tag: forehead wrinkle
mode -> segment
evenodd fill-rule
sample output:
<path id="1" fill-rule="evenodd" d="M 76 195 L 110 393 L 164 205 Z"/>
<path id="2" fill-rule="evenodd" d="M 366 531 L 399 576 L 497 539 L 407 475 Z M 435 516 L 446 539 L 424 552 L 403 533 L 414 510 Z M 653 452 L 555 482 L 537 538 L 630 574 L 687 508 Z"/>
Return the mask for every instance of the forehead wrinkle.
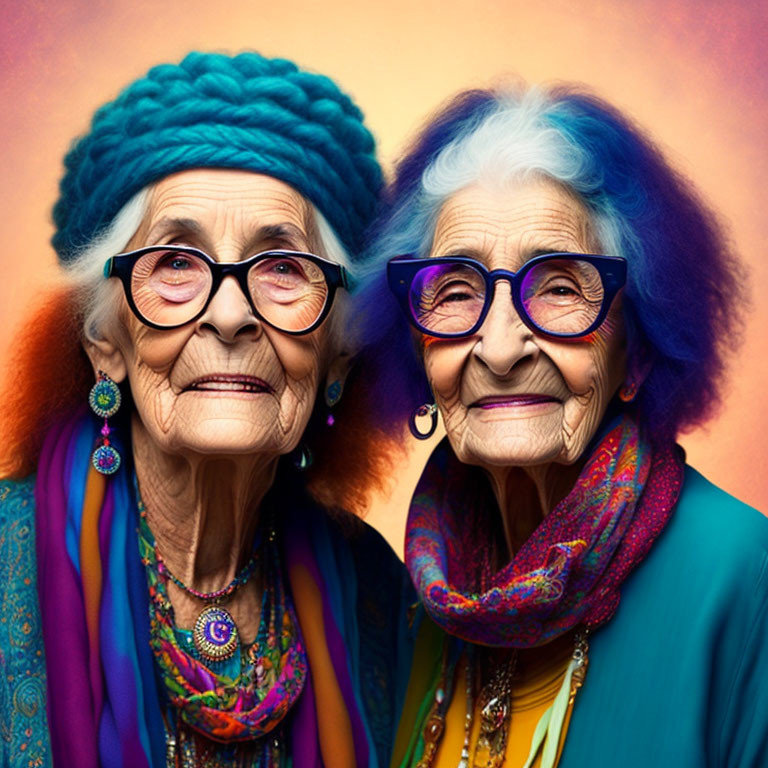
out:
<path id="1" fill-rule="evenodd" d="M 457 205 L 446 210 L 440 215 L 436 228 L 433 247 L 434 255 L 443 255 L 444 252 L 465 249 L 482 252 L 486 251 L 496 240 L 504 235 L 504 226 L 502 222 L 489 216 L 484 208 L 479 205 Z"/>
<path id="2" fill-rule="evenodd" d="M 266 176 L 241 172 L 234 175 L 192 171 L 168 177 L 159 182 L 153 189 L 148 214 L 137 238 L 149 229 L 141 244 L 158 244 L 161 238 L 171 235 L 193 238 L 189 244 L 202 248 L 218 261 L 236 261 L 272 247 L 285 247 L 295 250 L 309 250 L 308 222 L 312 219 L 310 205 L 302 195 L 288 185 Z"/>
<path id="3" fill-rule="evenodd" d="M 311 236 L 311 209 L 306 199 L 297 192 L 289 188 L 285 190 L 270 188 L 266 194 L 258 195 L 254 201 L 255 216 L 249 217 L 248 224 L 254 227 L 249 231 L 244 231 L 242 240 L 243 258 L 275 246 L 268 245 L 270 241 L 282 241 L 279 247 L 302 251 L 310 250 Z"/>
<path id="4" fill-rule="evenodd" d="M 519 264 L 542 252 L 572 251 L 581 252 L 593 250 L 590 246 L 594 241 L 590 217 L 582 202 L 568 191 L 555 184 L 536 182 L 511 199 L 501 191 L 476 187 L 463 190 L 447 201 L 438 219 L 432 252 L 432 256 L 465 251 L 469 255 L 486 257 L 489 261 L 512 258 Z"/>

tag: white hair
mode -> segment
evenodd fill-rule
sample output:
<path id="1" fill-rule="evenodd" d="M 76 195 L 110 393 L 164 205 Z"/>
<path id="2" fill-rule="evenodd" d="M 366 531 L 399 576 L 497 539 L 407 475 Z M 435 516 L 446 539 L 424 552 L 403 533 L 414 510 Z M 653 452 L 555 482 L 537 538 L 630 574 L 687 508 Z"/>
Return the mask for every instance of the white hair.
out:
<path id="1" fill-rule="evenodd" d="M 386 229 L 374 247 L 380 250 L 386 244 L 385 252 L 390 255 L 412 253 L 423 257 L 429 254 L 438 218 L 445 202 L 462 189 L 478 183 L 490 189 L 505 188 L 523 178 L 549 178 L 558 182 L 581 198 L 594 190 L 598 182 L 592 169 L 593 161 L 586 149 L 567 135 L 554 118 L 559 116 L 562 123 L 568 116 L 559 115 L 560 105 L 534 86 L 523 93 L 499 93 L 491 110 L 468 122 L 457 136 L 440 150 L 424 171 L 417 187 L 400 201 L 390 215 Z M 595 235 L 606 253 L 626 256 L 624 244 L 633 242 L 633 235 L 612 213 L 610 206 L 597 207 L 592 205 L 589 212 Z M 379 254 L 369 254 L 365 270 L 366 281 L 377 275 L 381 268 Z"/>
<path id="2" fill-rule="evenodd" d="M 118 320 L 117 309 L 120 305 L 119 297 L 123 289 L 119 280 L 109 280 L 104 278 L 104 265 L 109 258 L 125 250 L 128 244 L 137 231 L 148 211 L 152 186 L 148 186 L 137 193 L 124 205 L 111 222 L 92 242 L 79 250 L 71 263 L 65 266 L 65 274 L 79 295 L 83 314 L 83 331 L 85 339 L 92 341 L 100 340 L 115 327 Z M 325 218 L 315 206 L 311 204 L 318 240 L 317 247 L 318 255 L 339 264 L 352 276 L 351 263 L 348 253 Z M 332 342 L 337 350 L 341 349 L 349 303 L 349 296 L 343 291 L 337 291 L 331 316 L 327 321 Z"/>
<path id="3" fill-rule="evenodd" d="M 474 183 L 505 186 L 527 177 L 540 176 L 555 179 L 569 189 L 578 191 L 585 176 L 590 176 L 590 159 L 583 150 L 568 139 L 562 131 L 547 121 L 552 106 L 545 93 L 533 86 L 521 96 L 499 94 L 496 109 L 479 123 L 446 146 L 426 170 L 422 178 L 422 189 L 428 199 L 439 205 L 460 190 Z M 620 253 L 620 238 L 615 225 L 609 218 L 593 212 L 591 217 L 602 246 L 612 253 Z"/>

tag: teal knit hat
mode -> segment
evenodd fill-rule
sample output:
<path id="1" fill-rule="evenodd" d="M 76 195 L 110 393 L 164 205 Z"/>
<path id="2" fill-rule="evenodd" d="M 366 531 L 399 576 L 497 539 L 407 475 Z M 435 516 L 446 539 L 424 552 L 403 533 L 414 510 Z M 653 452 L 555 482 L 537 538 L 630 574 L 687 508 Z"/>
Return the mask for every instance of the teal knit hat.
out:
<path id="1" fill-rule="evenodd" d="M 253 52 L 233 56 L 192 52 L 178 65 L 158 65 L 95 113 L 90 132 L 76 142 L 65 158 L 65 172 L 53 216 L 57 230 L 51 240 L 62 264 L 72 260 L 78 249 L 92 241 L 134 194 L 147 185 L 176 171 L 203 167 L 242 169 L 265 174 L 289 183 L 321 211 L 353 258 L 360 254 L 363 234 L 374 214 L 382 182 L 373 139 L 357 106 L 327 77 L 302 71 L 289 60 L 265 58 Z"/>

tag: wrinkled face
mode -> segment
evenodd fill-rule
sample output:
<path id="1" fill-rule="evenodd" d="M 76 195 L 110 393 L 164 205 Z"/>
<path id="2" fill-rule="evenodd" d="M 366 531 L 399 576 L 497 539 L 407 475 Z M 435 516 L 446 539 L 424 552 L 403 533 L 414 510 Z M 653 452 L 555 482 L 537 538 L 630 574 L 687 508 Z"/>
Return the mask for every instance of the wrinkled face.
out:
<path id="1" fill-rule="evenodd" d="M 578 459 L 595 432 L 609 401 L 623 381 L 625 369 L 624 332 L 618 298 L 601 327 L 585 339 L 559 340 L 531 331 L 522 323 L 512 303 L 509 282 L 499 280 L 488 315 L 479 331 L 470 337 L 453 340 L 423 339 L 426 371 L 454 450 L 461 461 L 482 466 L 534 466 L 554 462 L 570 464 Z M 500 190 L 473 185 L 453 195 L 443 206 L 438 220 L 430 256 L 466 255 L 478 259 L 490 269 L 518 270 L 530 257 L 553 252 L 600 253 L 585 206 L 560 185 L 547 179 L 531 179 Z"/>
<path id="2" fill-rule="evenodd" d="M 123 297 L 120 317 L 125 327 L 115 340 L 122 356 L 139 418 L 152 439 L 165 451 L 180 453 L 188 451 L 210 454 L 262 453 L 272 455 L 287 453 L 297 444 L 309 418 L 329 350 L 327 324 L 304 336 L 289 336 L 256 320 L 234 276 L 226 276 L 204 314 L 197 320 L 174 330 L 153 330 L 134 317 Z M 237 262 L 264 250 L 281 249 L 316 252 L 312 210 L 306 200 L 290 186 L 270 177 L 242 171 L 205 169 L 181 172 L 165 178 L 154 187 L 147 215 L 126 250 L 157 244 L 182 244 L 199 248 L 218 261 Z"/>

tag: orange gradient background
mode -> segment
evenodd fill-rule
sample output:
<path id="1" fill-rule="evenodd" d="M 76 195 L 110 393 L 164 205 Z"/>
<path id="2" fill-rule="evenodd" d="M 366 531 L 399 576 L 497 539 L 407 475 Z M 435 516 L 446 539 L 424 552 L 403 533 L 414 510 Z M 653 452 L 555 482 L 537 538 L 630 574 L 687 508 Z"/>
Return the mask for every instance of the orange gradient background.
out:
<path id="1" fill-rule="evenodd" d="M 72 138 L 86 130 L 93 110 L 154 64 L 178 59 L 191 49 L 237 51 L 245 48 L 287 58 L 334 77 L 360 103 L 379 142 L 382 160 L 387 170 L 423 119 L 448 95 L 461 88 L 490 85 L 515 74 L 530 82 L 573 80 L 586 83 L 645 126 L 677 167 L 690 177 L 724 221 L 750 269 L 753 303 L 740 350 L 733 358 L 724 408 L 707 429 L 682 437 L 690 462 L 729 492 L 768 512 L 768 426 L 766 336 L 768 325 L 768 161 L 768 63 L 763 43 L 768 37 L 768 15 L 762 2 L 694 0 L 575 1 L 522 2 L 518 0 L 390 0 L 377 4 L 339 0 L 309 1 L 157 0 L 69 0 L 2 2 L 0 115 L 3 167 L 0 185 L 3 243 L 0 256 L 0 360 L 6 361 L 14 324 L 24 317 L 25 308 L 54 270 L 50 216 L 65 151 Z M 392 498 L 376 500 L 370 518 L 399 549 L 406 504 L 426 449 L 418 445 L 409 464 L 401 469 Z"/>

